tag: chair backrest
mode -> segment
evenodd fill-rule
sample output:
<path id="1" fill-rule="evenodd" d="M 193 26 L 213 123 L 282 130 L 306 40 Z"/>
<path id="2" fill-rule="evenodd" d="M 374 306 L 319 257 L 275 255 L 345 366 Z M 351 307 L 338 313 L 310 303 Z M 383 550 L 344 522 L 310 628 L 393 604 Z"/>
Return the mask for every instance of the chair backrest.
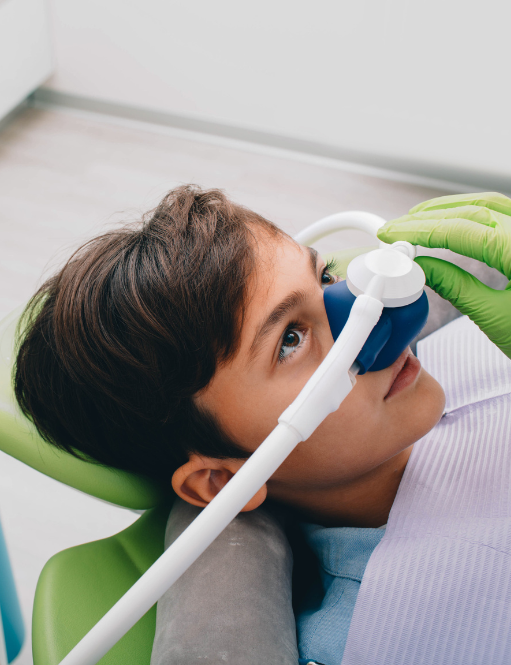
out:
<path id="1" fill-rule="evenodd" d="M 39 578 L 35 596 L 32 624 L 32 644 L 34 665 L 57 665 L 80 640 L 131 587 L 164 551 L 164 535 L 170 504 L 162 504 L 156 508 L 147 511 L 124 531 L 105 539 L 81 545 L 59 552 L 47 562 Z M 148 611 L 100 661 L 100 665 L 150 665 L 151 654 L 156 626 L 156 604 Z"/>

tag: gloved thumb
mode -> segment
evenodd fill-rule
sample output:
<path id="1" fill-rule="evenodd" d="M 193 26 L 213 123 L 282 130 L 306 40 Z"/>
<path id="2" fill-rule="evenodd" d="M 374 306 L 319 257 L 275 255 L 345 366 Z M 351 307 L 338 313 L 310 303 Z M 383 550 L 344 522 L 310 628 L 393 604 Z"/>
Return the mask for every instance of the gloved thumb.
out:
<path id="1" fill-rule="evenodd" d="M 426 275 L 426 283 L 441 296 L 449 301 L 462 313 L 469 316 L 472 321 L 511 359 L 511 282 L 505 290 L 495 290 L 485 285 L 472 275 L 459 267 L 446 261 L 430 257 L 422 256 L 416 258 L 417 263 L 422 267 Z"/>
<path id="2" fill-rule="evenodd" d="M 447 300 L 463 314 L 469 316 L 480 328 L 484 329 L 484 323 L 493 318 L 495 305 L 494 297 L 498 292 L 479 281 L 476 277 L 459 267 L 447 261 L 427 256 L 420 256 L 415 259 L 424 271 L 426 278 L 426 284 L 442 297 Z"/>

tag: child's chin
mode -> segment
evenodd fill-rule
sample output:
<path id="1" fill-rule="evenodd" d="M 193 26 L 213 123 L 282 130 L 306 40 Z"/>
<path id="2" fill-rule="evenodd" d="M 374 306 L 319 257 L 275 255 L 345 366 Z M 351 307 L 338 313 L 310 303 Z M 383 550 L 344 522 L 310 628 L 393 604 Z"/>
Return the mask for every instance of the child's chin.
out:
<path id="1" fill-rule="evenodd" d="M 444 413 L 445 403 L 445 393 L 440 383 L 423 368 L 422 368 L 417 387 L 420 391 L 420 395 L 419 406 L 417 415 L 420 414 L 422 423 L 425 430 L 421 436 L 423 436 L 433 428 L 439 421 Z"/>

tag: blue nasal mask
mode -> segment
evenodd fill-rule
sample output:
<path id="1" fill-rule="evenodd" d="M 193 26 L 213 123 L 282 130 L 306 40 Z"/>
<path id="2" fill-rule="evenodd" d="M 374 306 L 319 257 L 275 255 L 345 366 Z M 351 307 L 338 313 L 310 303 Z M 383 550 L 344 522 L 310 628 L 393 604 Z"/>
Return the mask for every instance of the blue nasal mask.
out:
<path id="1" fill-rule="evenodd" d="M 390 287 L 381 299 L 385 306 L 378 322 L 367 339 L 356 360 L 360 367 L 358 373 L 363 374 L 368 371 L 379 371 L 391 365 L 424 327 L 429 313 L 428 298 L 423 290 L 424 280 L 422 271 L 413 261 L 395 251 L 390 255 L 389 250 L 381 249 L 359 256 L 349 264 L 347 280 L 335 284 L 325 289 L 324 301 L 329 323 L 334 340 L 336 340 L 346 324 L 357 295 L 365 291 L 370 281 L 376 274 L 395 273 L 395 284 L 392 286 L 392 275 L 386 275 L 386 283 L 390 282 Z"/>
<path id="2" fill-rule="evenodd" d="M 360 366 L 359 375 L 363 374 L 367 371 L 379 371 L 393 364 L 403 351 L 419 333 L 425 325 L 429 310 L 428 300 L 425 291 L 421 296 L 414 302 L 405 306 L 393 308 L 385 307 L 377 324 L 373 329 L 356 360 Z M 351 309 L 356 298 L 349 289 L 347 284 L 344 280 L 325 289 L 324 300 L 329 323 L 334 340 L 338 337 L 347 322 Z"/>

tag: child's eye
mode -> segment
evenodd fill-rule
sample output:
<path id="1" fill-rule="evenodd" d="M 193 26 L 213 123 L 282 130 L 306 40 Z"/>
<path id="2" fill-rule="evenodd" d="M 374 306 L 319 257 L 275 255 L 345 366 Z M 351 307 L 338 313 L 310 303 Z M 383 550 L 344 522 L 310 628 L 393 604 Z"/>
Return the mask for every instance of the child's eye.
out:
<path id="1" fill-rule="evenodd" d="M 279 362 L 283 361 L 297 349 L 301 344 L 305 336 L 303 332 L 294 328 L 288 328 L 283 336 L 281 348 L 279 352 L 278 358 Z"/>
<path id="2" fill-rule="evenodd" d="M 330 285 L 334 284 L 337 280 L 336 276 L 332 275 L 328 270 L 329 269 L 325 268 L 321 276 L 321 284 L 323 288 Z"/>
<path id="3" fill-rule="evenodd" d="M 332 272 L 336 266 L 336 260 L 330 260 L 326 265 L 322 273 L 321 277 L 321 281 L 322 289 L 337 282 L 338 278 Z"/>

